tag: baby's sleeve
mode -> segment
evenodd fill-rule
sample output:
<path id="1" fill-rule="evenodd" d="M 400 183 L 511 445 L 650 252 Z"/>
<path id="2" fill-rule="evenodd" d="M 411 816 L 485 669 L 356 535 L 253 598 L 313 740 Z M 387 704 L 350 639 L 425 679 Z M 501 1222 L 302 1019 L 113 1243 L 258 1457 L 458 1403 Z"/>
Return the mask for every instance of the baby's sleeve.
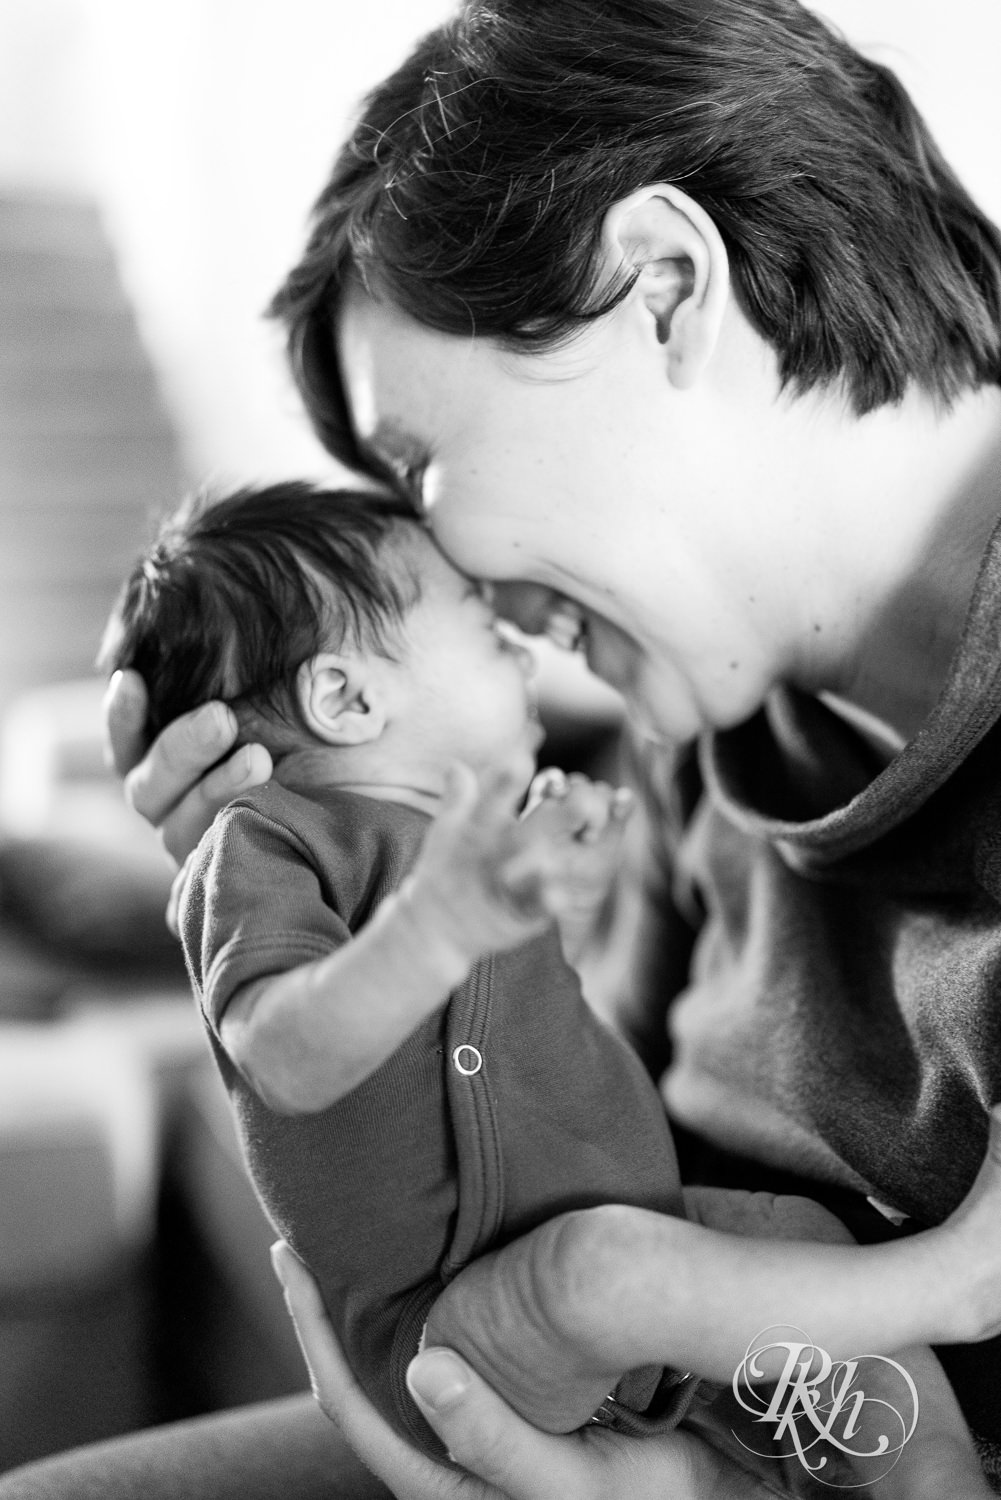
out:
<path id="1" fill-rule="evenodd" d="M 207 1021 L 216 1035 L 226 1006 L 235 991 L 254 979 L 286 971 L 324 956 L 348 941 L 351 934 L 344 917 L 337 911 L 328 882 L 322 881 L 308 849 L 292 829 L 252 807 L 237 803 L 222 811 L 203 840 L 185 877 L 179 907 L 180 933 L 189 969 Z"/>

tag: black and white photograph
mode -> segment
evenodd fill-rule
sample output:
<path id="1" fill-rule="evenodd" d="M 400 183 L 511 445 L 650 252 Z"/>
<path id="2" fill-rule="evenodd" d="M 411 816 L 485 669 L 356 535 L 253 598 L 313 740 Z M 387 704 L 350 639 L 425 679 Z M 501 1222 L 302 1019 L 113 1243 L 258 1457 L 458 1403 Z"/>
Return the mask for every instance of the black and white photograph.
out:
<path id="1" fill-rule="evenodd" d="M 0 1500 L 818 1500 L 840 1490 L 871 1500 L 987 1500 L 1001 1492 L 1001 102 L 998 0 L 172 0 L 0 0 Z"/>

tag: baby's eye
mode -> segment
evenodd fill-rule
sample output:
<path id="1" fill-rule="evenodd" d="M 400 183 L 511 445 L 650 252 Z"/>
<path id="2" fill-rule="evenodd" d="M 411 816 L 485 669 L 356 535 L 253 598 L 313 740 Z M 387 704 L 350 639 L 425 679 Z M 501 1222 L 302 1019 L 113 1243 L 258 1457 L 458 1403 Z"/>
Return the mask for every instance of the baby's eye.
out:
<path id="1" fill-rule="evenodd" d="M 406 497 L 412 505 L 417 515 L 423 519 L 428 513 L 423 491 L 426 468 L 425 464 L 406 466 L 402 472 L 401 479 Z"/>

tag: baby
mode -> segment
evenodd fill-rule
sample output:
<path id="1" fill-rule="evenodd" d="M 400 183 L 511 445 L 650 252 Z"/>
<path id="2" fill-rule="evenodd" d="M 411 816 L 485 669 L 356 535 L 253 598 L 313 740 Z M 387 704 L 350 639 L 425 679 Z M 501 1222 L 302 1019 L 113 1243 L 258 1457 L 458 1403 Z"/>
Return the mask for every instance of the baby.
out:
<path id="1" fill-rule="evenodd" d="M 933 1342 L 979 1341 L 1001 1329 L 1001 1165 L 989 1158 L 963 1205 L 939 1229 L 864 1250 L 823 1210 L 802 1200 L 776 1200 L 775 1222 L 799 1225 L 786 1240 L 744 1237 L 688 1221 L 662 1101 L 631 1049 L 589 1011 L 570 963 L 573 942 L 614 879 L 630 794 L 546 772 L 525 801 L 542 735 L 531 700 L 531 657 L 499 627 L 484 589 L 451 567 L 412 515 L 391 499 L 288 482 L 182 507 L 129 578 L 104 640 L 103 666 L 139 670 L 150 693 L 149 735 L 201 702 L 223 699 L 238 717 L 243 741 L 264 743 L 275 765 L 272 781 L 236 799 L 218 816 L 189 865 L 179 908 L 183 944 L 217 1061 L 231 1098 L 250 1170 L 267 1215 L 315 1275 L 349 1360 L 373 1402 L 418 1446 L 445 1457 L 406 1389 L 405 1372 L 423 1337 L 461 1350 L 517 1410 L 548 1431 L 568 1431 L 593 1420 L 634 1432 L 661 1431 L 683 1419 L 703 1380 L 728 1384 L 755 1338 L 773 1325 L 799 1326 L 836 1359 Z M 894 1474 L 903 1494 L 933 1493 L 932 1466 L 947 1452 L 951 1493 L 988 1494 L 944 1377 L 929 1350 L 908 1347 L 900 1358 L 920 1389 L 923 1417 Z"/>

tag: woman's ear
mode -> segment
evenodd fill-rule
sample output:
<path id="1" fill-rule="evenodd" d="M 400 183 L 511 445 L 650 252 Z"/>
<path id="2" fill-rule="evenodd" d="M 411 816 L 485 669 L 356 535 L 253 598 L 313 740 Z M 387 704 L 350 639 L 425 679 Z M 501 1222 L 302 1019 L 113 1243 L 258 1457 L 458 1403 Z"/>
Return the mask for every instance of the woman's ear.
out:
<path id="1" fill-rule="evenodd" d="M 322 652 L 302 665 L 298 673 L 297 686 L 299 707 L 307 727 L 324 742 L 336 746 L 351 746 L 372 742 L 382 734 L 386 721 L 385 710 L 375 677 L 366 672 L 364 659 Z"/>
<path id="2" fill-rule="evenodd" d="M 729 296 L 729 268 L 726 248 L 712 218 L 694 200 L 668 183 L 643 187 L 615 204 L 606 214 L 602 234 L 603 253 L 609 280 L 636 273 L 631 299 L 652 321 L 657 340 L 665 349 L 669 379 L 678 389 L 687 389 L 699 380 L 715 350 Z"/>

